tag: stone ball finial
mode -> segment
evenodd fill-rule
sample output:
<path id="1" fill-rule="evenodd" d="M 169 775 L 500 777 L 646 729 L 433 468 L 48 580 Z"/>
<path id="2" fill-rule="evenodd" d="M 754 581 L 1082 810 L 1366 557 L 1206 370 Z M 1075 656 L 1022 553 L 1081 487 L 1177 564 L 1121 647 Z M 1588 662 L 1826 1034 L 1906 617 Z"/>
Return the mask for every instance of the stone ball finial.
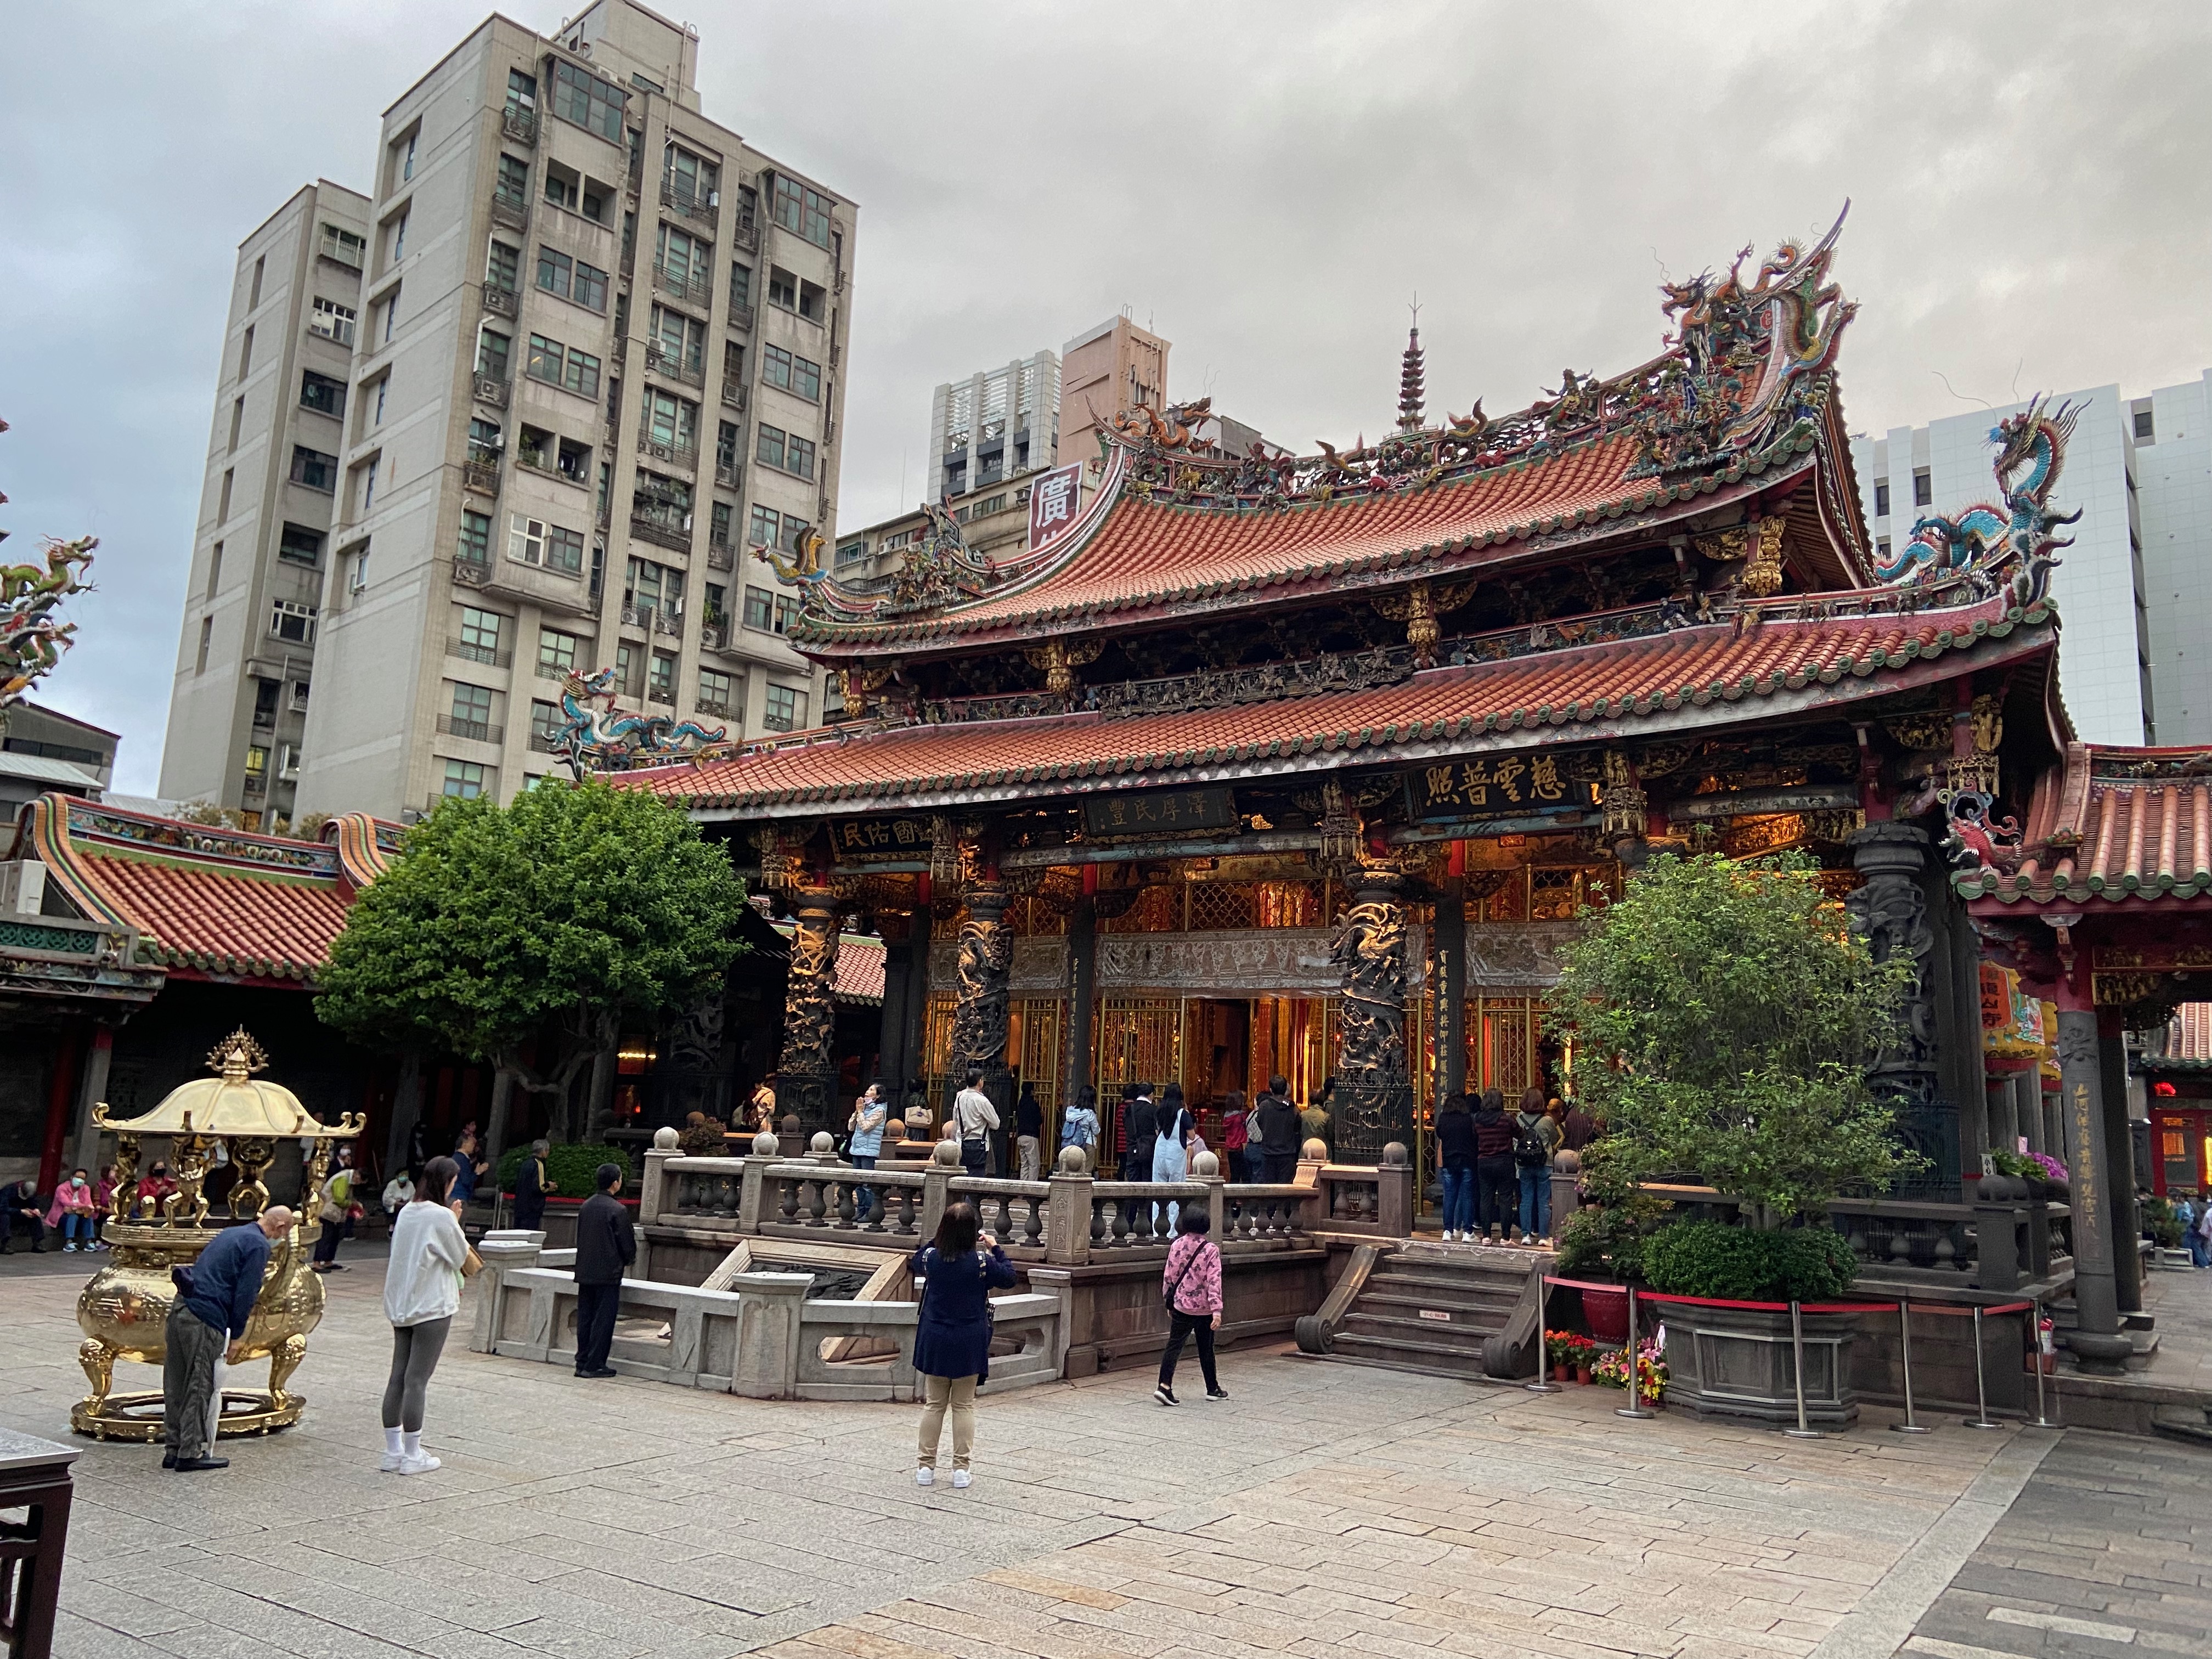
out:
<path id="1" fill-rule="evenodd" d="M 1553 1167 L 1563 1173 L 1578 1173 L 1582 1167 L 1582 1158 L 1577 1152 L 1570 1149 L 1562 1151 L 1554 1156 Z"/>
<path id="2" fill-rule="evenodd" d="M 816 1154 L 826 1154 L 834 1152 L 834 1138 L 828 1131 L 817 1131 L 810 1140 L 810 1152 Z"/>
<path id="3" fill-rule="evenodd" d="M 1198 1154 L 1191 1162 L 1191 1174 L 1195 1178 L 1202 1181 L 1218 1177 L 1220 1166 L 1218 1156 L 1210 1150 Z"/>
<path id="4" fill-rule="evenodd" d="M 1382 1150 L 1381 1161 L 1383 1165 L 1395 1167 L 1404 1166 L 1410 1163 L 1410 1155 L 1407 1148 L 1401 1143 L 1393 1141 L 1386 1144 Z"/>
<path id="5" fill-rule="evenodd" d="M 778 1137 L 773 1133 L 763 1131 L 756 1134 L 752 1142 L 753 1153 L 757 1156 L 774 1157 L 778 1153 L 780 1147 Z"/>
<path id="6" fill-rule="evenodd" d="M 902 1144 L 907 1139 L 907 1130 L 903 1122 L 896 1119 L 891 1119 L 885 1124 L 883 1133 L 884 1139 L 886 1144 L 895 1146 Z"/>
<path id="7" fill-rule="evenodd" d="M 678 1145 L 678 1132 L 672 1126 L 664 1126 L 655 1130 L 653 1139 L 653 1147 L 658 1151 L 673 1151 Z"/>
<path id="8" fill-rule="evenodd" d="M 1064 1174 L 1080 1175 L 1087 1172 L 1087 1162 L 1083 1148 L 1074 1144 L 1061 1148 L 1056 1161 L 1057 1169 Z"/>
<path id="9" fill-rule="evenodd" d="M 939 1165 L 957 1168 L 960 1163 L 960 1148 L 957 1143 L 948 1140 L 940 1140 L 935 1145 L 932 1156 L 933 1162 Z"/>
<path id="10" fill-rule="evenodd" d="M 1328 1155 L 1326 1143 L 1317 1138 L 1307 1139 L 1303 1145 L 1300 1156 L 1304 1161 L 1326 1162 Z M 1402 1161 L 1403 1151 L 1402 1146 L 1400 1150 Z"/>

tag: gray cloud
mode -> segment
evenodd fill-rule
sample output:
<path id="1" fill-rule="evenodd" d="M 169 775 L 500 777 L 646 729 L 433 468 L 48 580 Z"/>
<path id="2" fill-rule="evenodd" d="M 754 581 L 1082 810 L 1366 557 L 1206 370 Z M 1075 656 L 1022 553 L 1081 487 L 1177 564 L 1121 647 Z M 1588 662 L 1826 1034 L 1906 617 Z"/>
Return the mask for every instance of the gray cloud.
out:
<path id="1" fill-rule="evenodd" d="M 2212 118 L 2204 99 L 2212 12 L 2199 5 L 1372 6 L 1256 4 L 730 5 L 696 13 L 708 112 L 861 204 L 841 520 L 848 528 L 897 512 L 920 493 L 928 392 L 935 382 L 1063 340 L 1124 306 L 1172 340 L 1171 392 L 1199 395 L 1298 448 L 1389 426 L 1410 295 L 1419 291 L 1431 406 L 1516 408 L 1560 369 L 1626 368 L 1658 347 L 1657 281 L 1825 228 L 1846 196 L 1855 203 L 1835 274 L 1862 307 L 1842 358 L 1847 416 L 1862 430 L 1929 418 L 1975 398 L 2113 381 L 2136 392 L 2194 375 L 2212 361 L 2204 284 L 2212 260 Z M 477 4 L 395 0 L 386 5 L 17 7 L 0 82 L 0 410 L 16 428 L 0 442 L 11 551 L 43 532 L 101 535 L 100 592 L 78 607 L 83 640 L 47 688 L 49 700 L 126 732 L 123 787 L 150 789 L 157 762 L 234 244 L 306 179 L 366 181 L 379 112 L 483 15 Z M 87 27 L 98 27 L 100 72 L 84 76 Z"/>

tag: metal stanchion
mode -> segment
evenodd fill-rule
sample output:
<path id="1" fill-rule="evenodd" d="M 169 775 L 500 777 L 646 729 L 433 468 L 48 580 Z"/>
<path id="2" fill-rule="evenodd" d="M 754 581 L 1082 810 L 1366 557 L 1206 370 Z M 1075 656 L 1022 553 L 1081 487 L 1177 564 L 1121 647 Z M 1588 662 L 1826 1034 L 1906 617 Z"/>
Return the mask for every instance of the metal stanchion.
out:
<path id="1" fill-rule="evenodd" d="M 1782 1431 L 1790 1437 L 1808 1438 L 1826 1437 L 1824 1432 L 1808 1426 L 1805 1398 L 1801 1304 L 1793 1299 L 1789 1305 L 1791 1321 L 1793 1373 L 1796 1425 Z"/>
<path id="2" fill-rule="evenodd" d="M 1547 1380 L 1549 1358 L 1547 1340 L 1548 1278 L 1540 1267 L 1538 1317 L 1535 1337 L 1536 1372 L 1534 1380 L 1524 1386 L 1528 1392 L 1560 1392 L 1559 1386 Z"/>
<path id="3" fill-rule="evenodd" d="M 2033 1425 L 2044 1428 L 2056 1428 L 2062 1425 L 2049 1419 L 2045 1407 L 2045 1356 L 2043 1340 L 2043 1314 L 2039 1299 L 2031 1304 L 2031 1338 L 2030 1351 L 2035 1368 L 2037 1410 Z"/>
<path id="4" fill-rule="evenodd" d="M 1917 1425 L 1911 1372 L 1910 1304 L 1908 1297 L 1899 1302 L 1901 1343 L 1901 1359 L 1905 1419 L 1903 1423 L 1890 1425 L 1892 1431 L 1915 1434 L 1931 1432 L 1928 1426 Z"/>
<path id="5" fill-rule="evenodd" d="M 1627 1308 L 1626 1379 L 1630 1404 L 1616 1410 L 1616 1415 L 1633 1419 L 1652 1419 L 1656 1413 L 1644 1407 L 1641 1400 L 1638 1346 L 1637 1297 L 1632 1285 L 1626 1289 Z"/>
<path id="6" fill-rule="evenodd" d="M 1978 1304 L 1972 1310 L 1972 1315 L 1978 1402 L 1977 1418 L 1966 1420 L 1963 1425 L 1971 1429 L 1994 1430 L 2002 1427 L 2000 1424 L 1990 1419 L 1987 1412 L 1983 1335 L 1984 1311 Z"/>

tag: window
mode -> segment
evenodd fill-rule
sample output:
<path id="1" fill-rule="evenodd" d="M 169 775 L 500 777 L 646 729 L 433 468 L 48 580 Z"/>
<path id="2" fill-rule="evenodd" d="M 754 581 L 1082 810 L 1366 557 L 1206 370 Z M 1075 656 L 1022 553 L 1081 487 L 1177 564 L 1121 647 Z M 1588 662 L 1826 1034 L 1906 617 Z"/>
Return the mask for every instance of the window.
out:
<path id="1" fill-rule="evenodd" d="M 674 689 L 677 659 L 669 653 L 655 652 L 651 653 L 646 695 L 648 701 L 672 706 L 674 702 Z"/>
<path id="2" fill-rule="evenodd" d="M 526 373 L 530 377 L 595 399 L 599 390 L 602 365 L 599 357 L 575 349 L 566 348 L 560 343 L 534 333 L 529 337 Z"/>
<path id="3" fill-rule="evenodd" d="M 395 264 L 404 259 L 405 240 L 409 220 L 409 212 L 404 209 L 390 229 L 390 262 Z"/>
<path id="4" fill-rule="evenodd" d="M 455 682 L 453 685 L 448 723 L 452 734 L 479 740 L 489 740 L 494 696 L 491 689 Z"/>
<path id="5" fill-rule="evenodd" d="M 551 670 L 564 674 L 574 672 L 577 665 L 579 640 L 576 636 L 550 629 L 541 629 L 537 662 L 541 670 Z"/>
<path id="6" fill-rule="evenodd" d="M 508 78 L 506 108 L 511 112 L 532 112 L 536 109 L 537 83 L 535 77 L 520 70 L 511 69 Z"/>
<path id="7" fill-rule="evenodd" d="M 710 527 L 710 543 L 714 546 L 726 548 L 731 544 L 733 527 L 734 507 L 732 503 L 718 501 L 713 504 Z"/>
<path id="8" fill-rule="evenodd" d="M 511 337 L 485 328 L 481 331 L 475 373 L 478 375 L 501 381 L 507 380 L 511 356 Z"/>
<path id="9" fill-rule="evenodd" d="M 771 267 L 768 288 L 768 297 L 770 304 L 795 312 L 798 307 L 798 281 L 793 274 L 776 267 Z"/>
<path id="10" fill-rule="evenodd" d="M 774 546 L 779 544 L 780 516 L 775 509 L 757 503 L 751 507 L 749 538 L 749 544 L 759 547 Z"/>
<path id="11" fill-rule="evenodd" d="M 461 514 L 457 557 L 466 563 L 487 567 L 490 561 L 489 546 L 492 522 L 489 515 L 465 508 Z"/>
<path id="12" fill-rule="evenodd" d="M 216 595 L 220 587 L 224 543 L 217 542 L 211 548 L 205 597 L 211 601 Z"/>
<path id="13" fill-rule="evenodd" d="M 290 475 L 292 481 L 323 492 L 334 494 L 337 487 L 338 463 L 337 457 L 295 445 Z"/>
<path id="14" fill-rule="evenodd" d="M 710 624 L 718 624 L 726 620 L 726 589 L 724 586 L 710 582 L 704 585 L 703 598 L 704 620 Z"/>
<path id="15" fill-rule="evenodd" d="M 377 478 L 381 456 L 370 459 L 355 469 L 356 486 L 354 492 L 360 513 L 365 514 L 373 510 Z"/>
<path id="16" fill-rule="evenodd" d="M 444 762 L 444 775 L 441 795 L 447 799 L 472 799 L 483 796 L 487 791 L 490 769 L 479 763 L 448 759 Z"/>
<path id="17" fill-rule="evenodd" d="M 566 723 L 560 705 L 541 700 L 533 700 L 531 704 L 530 744 L 532 748 L 544 751 L 552 751 L 556 748 L 560 733 Z"/>
<path id="18" fill-rule="evenodd" d="M 204 672 L 206 669 L 211 646 L 212 617 L 203 617 L 197 650 L 195 673 Z"/>
<path id="19" fill-rule="evenodd" d="M 365 262 L 366 242 L 362 236 L 326 222 L 322 227 L 319 251 L 322 255 L 358 270 Z"/>
<path id="20" fill-rule="evenodd" d="M 465 653 L 472 659 L 496 665 L 505 618 L 501 614 L 465 605 L 462 609 L 459 639 Z"/>
<path id="21" fill-rule="evenodd" d="M 220 485 L 218 507 L 218 524 L 226 521 L 229 515 L 234 483 L 234 469 L 226 469 Z M 301 452 L 295 450 L 295 471 L 296 477 L 299 464 L 298 456 Z"/>
<path id="22" fill-rule="evenodd" d="M 343 345 L 350 346 L 354 343 L 357 313 L 354 309 L 318 295 L 313 299 L 308 325 L 311 331 Z"/>
<path id="23" fill-rule="evenodd" d="M 419 135 L 419 131 L 410 133 L 396 145 L 398 183 L 411 181 L 414 173 Z"/>
<path id="24" fill-rule="evenodd" d="M 690 234 L 664 224 L 659 228 L 656 252 L 658 264 L 667 275 L 680 281 L 703 283 L 708 280 L 711 262 L 711 244 Z"/>
<path id="25" fill-rule="evenodd" d="M 749 586 L 744 588 L 743 621 L 744 626 L 765 630 L 773 628 L 773 595 L 769 590 Z"/>
<path id="26" fill-rule="evenodd" d="M 257 726 L 273 726 L 276 720 L 281 690 L 280 683 L 275 680 L 256 679 L 253 723 Z"/>
<path id="27" fill-rule="evenodd" d="M 280 598 L 273 599 L 269 632 L 271 635 L 288 641 L 310 645 L 313 643 L 318 611 L 317 606 Z"/>
<path id="28" fill-rule="evenodd" d="M 234 453 L 241 434 L 245 399 L 242 395 L 234 400 L 227 450 Z M 303 391 L 303 403 L 307 400 Z"/>
<path id="29" fill-rule="evenodd" d="M 350 551 L 350 568 L 348 578 L 349 592 L 359 594 L 367 587 L 370 554 L 370 543 L 365 539 Z"/>
<path id="30" fill-rule="evenodd" d="M 728 399 L 734 387 L 741 399 L 745 372 L 744 347 L 735 341 L 726 340 L 723 368 L 725 398 Z"/>
<path id="31" fill-rule="evenodd" d="M 388 372 L 378 378 L 374 384 L 372 426 L 380 426 L 384 419 L 390 378 Z"/>
<path id="32" fill-rule="evenodd" d="M 1892 544 L 1890 538 L 1884 537 L 1877 538 L 1876 548 L 1878 557 L 1886 562 L 1891 556 Z"/>
<path id="33" fill-rule="evenodd" d="M 719 175 L 718 164 L 671 142 L 665 151 L 663 183 L 681 203 L 704 206 L 716 191 Z"/>
<path id="34" fill-rule="evenodd" d="M 617 87 L 565 60 L 554 58 L 550 101 L 554 115 L 591 131 L 610 142 L 620 144 L 623 130 L 623 112 L 627 95 Z"/>
<path id="35" fill-rule="evenodd" d="M 1916 469 L 1913 477 L 1914 504 L 1917 507 L 1932 504 L 1932 483 L 1929 469 Z"/>
<path id="36" fill-rule="evenodd" d="M 653 443 L 678 449 L 693 450 L 696 447 L 698 405 L 658 389 L 648 389 L 644 398 L 648 437 Z"/>
<path id="37" fill-rule="evenodd" d="M 513 295 L 518 285 L 520 250 L 496 240 L 489 244 L 485 282 L 487 288 Z"/>
<path id="38" fill-rule="evenodd" d="M 615 662 L 617 689 L 621 695 L 635 697 L 639 694 L 638 670 L 641 648 L 623 642 L 617 646 Z"/>
<path id="39" fill-rule="evenodd" d="M 761 462 L 810 480 L 814 477 L 816 447 L 812 442 L 764 423 L 758 429 L 756 453 Z"/>
<path id="40" fill-rule="evenodd" d="M 283 525 L 280 535 L 279 558 L 312 567 L 318 566 L 325 538 L 323 533 L 310 527 L 287 521 Z"/>
<path id="41" fill-rule="evenodd" d="M 246 752 L 245 774 L 249 780 L 264 780 L 267 773 L 270 751 L 265 745 L 250 745 Z"/>
<path id="42" fill-rule="evenodd" d="M 827 293 L 821 285 L 802 280 L 799 284 L 797 310 L 801 317 L 820 325 L 825 318 Z"/>
<path id="43" fill-rule="evenodd" d="M 787 513 L 782 516 L 781 532 L 781 545 L 786 551 L 799 552 L 802 542 L 811 529 L 811 526 L 805 521 Z"/>
<path id="44" fill-rule="evenodd" d="M 582 261 L 572 261 L 568 256 L 540 246 L 536 277 L 538 288 L 597 312 L 605 311 L 608 289 L 607 273 Z"/>
<path id="45" fill-rule="evenodd" d="M 383 322 L 381 332 L 382 342 L 389 343 L 393 337 L 400 303 L 401 286 L 395 283 L 383 303 Z"/>
<path id="46" fill-rule="evenodd" d="M 245 330 L 242 338 L 238 374 L 241 380 L 249 372 L 256 331 L 254 326 L 249 325 Z"/>
<path id="47" fill-rule="evenodd" d="M 757 432 L 756 451 L 757 458 L 764 464 L 779 468 L 783 467 L 787 434 L 780 428 L 763 422 Z"/>
<path id="48" fill-rule="evenodd" d="M 741 434 L 739 427 L 736 423 L 724 421 L 718 423 L 715 462 L 718 470 L 734 469 L 738 464 Z"/>
<path id="49" fill-rule="evenodd" d="M 249 309 L 258 307 L 260 302 L 265 267 L 265 256 L 257 257 L 252 274 L 249 297 Z"/>
<path id="50" fill-rule="evenodd" d="M 798 728 L 805 717 L 805 695 L 792 688 L 770 684 L 766 690 L 763 723 L 765 729 L 788 732 Z"/>
<path id="51" fill-rule="evenodd" d="M 544 198 L 549 203 L 574 211 L 579 207 L 581 181 L 580 175 L 573 169 L 550 161 L 546 165 Z"/>
<path id="52" fill-rule="evenodd" d="M 816 447 L 813 442 L 793 434 L 788 439 L 786 447 L 787 470 L 796 476 L 811 481 L 815 475 Z"/>
<path id="53" fill-rule="evenodd" d="M 1891 511 L 1891 496 L 1889 482 L 1886 479 L 1877 479 L 1874 485 L 1875 513 L 1875 517 L 1887 517 Z"/>
<path id="54" fill-rule="evenodd" d="M 730 303 L 733 308 L 750 307 L 752 303 L 751 282 L 752 272 L 750 267 L 732 263 L 730 276 Z"/>
<path id="55" fill-rule="evenodd" d="M 496 465 L 503 442 L 501 429 L 497 422 L 479 416 L 471 418 L 470 424 L 468 459 L 471 463 L 482 465 Z"/>
<path id="56" fill-rule="evenodd" d="M 702 668 L 699 671 L 697 694 L 695 703 L 696 712 L 728 718 L 732 712 L 732 676 L 728 672 Z"/>
<path id="57" fill-rule="evenodd" d="M 580 532 L 517 514 L 511 514 L 507 555 L 514 562 L 574 574 L 581 573 L 584 539 Z"/>
<path id="58" fill-rule="evenodd" d="M 706 325 L 670 307 L 655 304 L 652 308 L 650 339 L 663 356 L 674 361 L 689 374 L 702 374 L 707 331 Z"/>
<path id="59" fill-rule="evenodd" d="M 819 401 L 821 384 L 820 365 L 772 344 L 763 347 L 763 378 L 767 383 L 811 401 Z"/>
<path id="60" fill-rule="evenodd" d="M 2143 408 L 2133 411 L 2133 434 L 2136 442 L 2151 444 L 2155 443 L 2154 410 L 2151 408 Z"/>
<path id="61" fill-rule="evenodd" d="M 774 631 L 782 635 L 787 633 L 792 623 L 798 619 L 800 610 L 799 601 L 794 597 L 780 594 L 775 599 Z"/>
<path id="62" fill-rule="evenodd" d="M 682 615 L 684 574 L 680 569 L 633 557 L 628 560 L 624 605 L 642 614 L 657 611 L 672 617 Z"/>
<path id="63" fill-rule="evenodd" d="M 860 562 L 866 556 L 866 546 L 865 538 L 857 538 L 839 543 L 836 550 L 836 564 L 841 568 Z"/>
<path id="64" fill-rule="evenodd" d="M 826 250 L 830 246 L 830 210 L 834 204 L 832 199 L 785 176 L 775 177 L 772 211 L 776 223 Z"/>
<path id="65" fill-rule="evenodd" d="M 291 712 L 303 714 L 307 711 L 310 695 L 310 684 L 306 681 L 297 681 L 293 684 L 290 704 Z"/>

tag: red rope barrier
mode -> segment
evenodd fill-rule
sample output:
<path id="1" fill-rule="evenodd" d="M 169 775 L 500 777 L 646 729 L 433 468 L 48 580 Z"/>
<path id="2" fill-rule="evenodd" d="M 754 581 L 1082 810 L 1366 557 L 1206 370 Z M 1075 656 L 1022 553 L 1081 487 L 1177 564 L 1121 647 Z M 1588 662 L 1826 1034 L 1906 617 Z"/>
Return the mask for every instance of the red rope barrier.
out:
<path id="1" fill-rule="evenodd" d="M 1973 1308 L 1893 1300 L 1864 1302 L 1800 1304 L 1802 1313 L 1839 1314 L 1897 1311 L 1902 1307 L 1915 1311 L 1971 1317 Z M 1686 1296 L 1638 1289 L 1638 1301 L 1752 1310 L 1787 1312 L 1790 1304 Z M 1629 1288 L 1620 1285 L 1575 1280 L 1547 1274 L 1544 1282 L 1556 1286 L 1606 1292 L 1624 1292 Z M 2027 1300 L 1981 1309 L 1985 1316 L 2028 1310 L 2037 1305 Z"/>

